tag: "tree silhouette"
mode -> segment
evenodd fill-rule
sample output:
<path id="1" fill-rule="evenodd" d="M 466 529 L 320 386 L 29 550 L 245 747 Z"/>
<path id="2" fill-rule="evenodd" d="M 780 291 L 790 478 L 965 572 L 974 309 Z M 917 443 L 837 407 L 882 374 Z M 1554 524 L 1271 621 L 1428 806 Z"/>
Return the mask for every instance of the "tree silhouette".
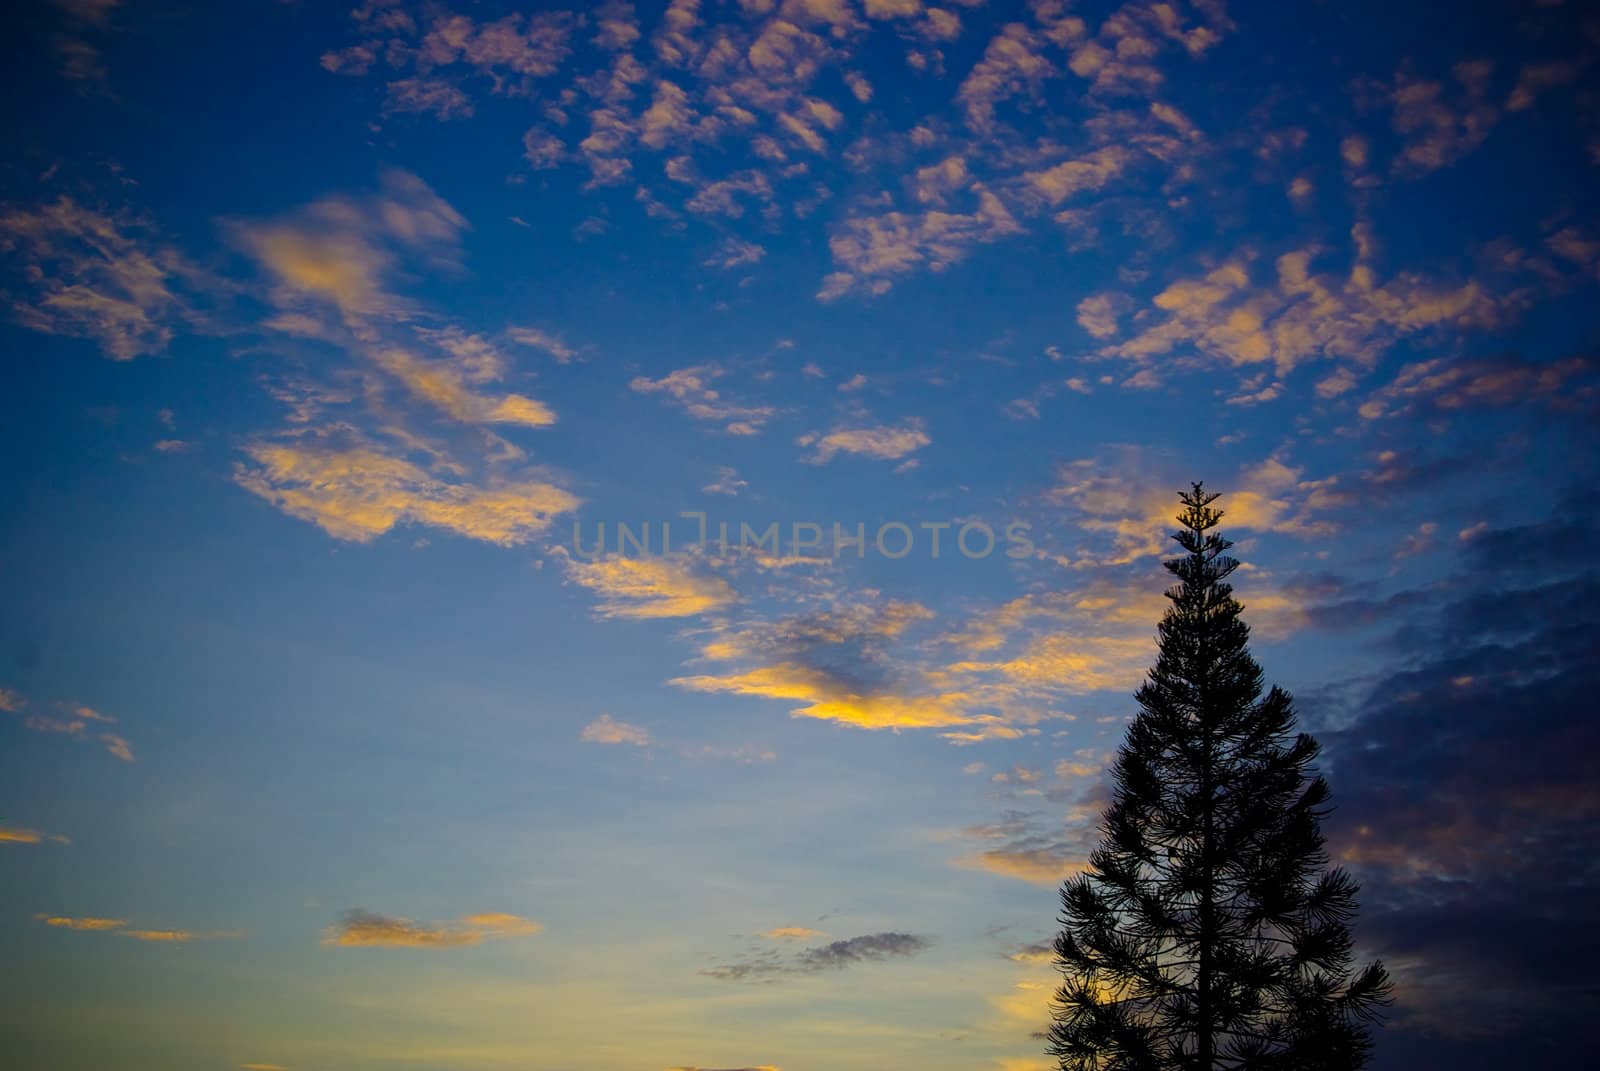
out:
<path id="1" fill-rule="evenodd" d="M 1319 824 L 1328 811 L 1328 784 L 1310 768 L 1320 749 L 1311 736 L 1296 732 L 1291 697 L 1276 686 L 1262 696 L 1262 672 L 1247 650 L 1248 628 L 1225 580 L 1239 564 L 1224 553 L 1232 544 L 1213 531 L 1223 513 L 1210 505 L 1219 497 L 1196 483 L 1182 498 L 1181 530 L 1173 537 L 1187 554 L 1164 564 L 1179 580 L 1159 628 L 1159 658 L 1136 696 L 1140 709 L 1117 756 L 1114 801 L 1101 819 L 1102 839 L 1085 873 L 1063 884 L 1056 955 L 1065 979 L 1054 1004 L 1049 1050 L 1065 1071 L 1144 1069 L 1354 1069 L 1364 1065 L 1371 1046 L 1369 1030 L 1389 996 L 1390 983 L 1380 962 L 1353 973 L 1350 924 L 1356 913 L 1357 883 L 1342 869 L 1330 869 Z"/>

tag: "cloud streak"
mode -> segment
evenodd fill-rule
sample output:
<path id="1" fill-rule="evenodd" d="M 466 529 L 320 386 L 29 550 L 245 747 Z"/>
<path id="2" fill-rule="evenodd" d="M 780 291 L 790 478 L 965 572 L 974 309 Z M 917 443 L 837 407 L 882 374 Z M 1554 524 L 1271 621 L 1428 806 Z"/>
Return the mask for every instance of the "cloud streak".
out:
<path id="1" fill-rule="evenodd" d="M 487 940 L 535 936 L 543 929 L 540 924 L 513 914 L 494 912 L 467 915 L 457 922 L 437 924 L 378 914 L 357 908 L 348 912 L 334 925 L 325 930 L 322 943 L 328 947 L 359 948 L 387 947 L 438 951 L 478 946 Z"/>

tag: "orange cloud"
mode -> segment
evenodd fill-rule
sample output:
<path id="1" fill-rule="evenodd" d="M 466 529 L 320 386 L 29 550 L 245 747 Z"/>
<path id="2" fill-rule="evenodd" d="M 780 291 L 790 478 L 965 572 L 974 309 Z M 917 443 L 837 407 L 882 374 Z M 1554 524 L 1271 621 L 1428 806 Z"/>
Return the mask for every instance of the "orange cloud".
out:
<path id="1" fill-rule="evenodd" d="M 480 424 L 511 424 L 542 428 L 556 422 L 555 413 L 542 403 L 518 394 L 509 394 L 497 397 L 476 393 L 469 388 L 461 370 L 448 364 L 426 361 L 401 349 L 389 348 L 376 351 L 372 357 L 378 365 L 399 380 L 409 392 L 463 423 Z"/>
<path id="2" fill-rule="evenodd" d="M 1048 849 L 995 849 L 958 859 L 957 866 L 984 870 L 998 875 L 1047 886 L 1059 885 L 1064 879 L 1084 872 L 1088 867 L 1088 860 L 1063 858 L 1058 852 Z"/>
<path id="3" fill-rule="evenodd" d="M 186 943 L 196 940 L 244 937 L 246 933 L 238 930 L 203 933 L 177 929 L 128 928 L 129 921 L 122 919 L 87 917 L 53 916 L 46 914 L 34 916 L 46 925 L 53 927 L 88 932 L 104 932 L 145 942 L 171 944 Z"/>
<path id="4" fill-rule="evenodd" d="M 49 926 L 74 930 L 94 932 L 116 930 L 128 925 L 126 920 L 94 917 L 84 917 L 52 916 L 41 914 L 35 917 Z"/>
<path id="5" fill-rule="evenodd" d="M 118 931 L 119 935 L 133 938 L 139 940 L 158 943 L 187 943 L 196 936 L 188 931 L 178 930 L 124 929 Z"/>
<path id="6" fill-rule="evenodd" d="M 245 448 L 257 465 L 236 469 L 236 482 L 295 517 L 315 523 L 334 538 L 367 543 L 405 522 L 441 528 L 471 538 L 508 547 L 524 543 L 547 528 L 557 515 L 576 509 L 579 499 L 553 484 L 534 481 L 492 483 L 488 485 L 454 482 L 427 472 L 410 462 L 361 443 L 342 448 L 305 443 L 258 443 Z"/>
<path id="7" fill-rule="evenodd" d="M 587 561 L 578 559 L 558 548 L 558 555 L 570 579 L 602 597 L 597 611 L 603 616 L 633 619 L 648 619 L 692 616 L 724 608 L 737 600 L 737 595 L 729 584 L 720 577 L 693 572 L 684 558 L 611 556 Z"/>
<path id="8" fill-rule="evenodd" d="M 1517 310 L 1522 299 L 1514 293 L 1499 298 L 1476 280 L 1452 284 L 1405 272 L 1381 283 L 1369 263 L 1373 237 L 1363 224 L 1352 233 L 1359 255 L 1345 278 L 1311 272 L 1314 250 L 1295 250 L 1276 259 L 1276 284 L 1253 286 L 1247 260 L 1232 260 L 1201 277 L 1176 281 L 1154 297 L 1152 306 L 1166 317 L 1123 341 L 1101 349 L 1102 355 L 1141 361 L 1188 346 L 1235 367 L 1267 365 L 1280 376 L 1312 359 L 1342 359 L 1370 367 L 1398 337 L 1431 330 L 1488 326 L 1503 321 Z"/>
<path id="9" fill-rule="evenodd" d="M 466 220 L 416 176 L 395 169 L 383 173 L 379 193 L 359 198 L 336 196 L 317 201 L 291 216 L 271 223 L 235 223 L 231 229 L 239 245 L 265 267 L 278 284 L 273 297 L 280 306 L 289 306 L 307 298 L 334 304 L 348 325 L 359 326 L 374 316 L 389 316 L 402 312 L 405 304 L 385 291 L 384 278 L 396 269 L 400 250 L 449 262 Z"/>
<path id="10" fill-rule="evenodd" d="M 488 937 L 512 937 L 535 936 L 544 929 L 540 923 L 513 914 L 501 912 L 485 912 L 463 916 L 462 923 L 481 932 Z"/>
<path id="11" fill-rule="evenodd" d="M 421 923 L 405 918 L 385 916 L 358 909 L 346 913 L 339 923 L 324 931 L 323 945 L 335 947 L 392 947 L 437 950 L 476 946 L 486 939 L 532 936 L 542 931 L 540 924 L 513 914 L 493 912 L 468 915 L 456 923 L 437 924 Z"/>
<path id="12" fill-rule="evenodd" d="M 698 692 L 719 692 L 800 701 L 804 704 L 790 711 L 793 716 L 831 720 L 867 729 L 933 728 L 969 724 L 975 719 L 963 709 L 972 697 L 961 693 L 921 696 L 896 694 L 891 692 L 864 693 L 824 670 L 794 662 L 781 662 L 730 675 L 701 675 L 676 678 L 670 683 Z"/>
<path id="13" fill-rule="evenodd" d="M 10 843 L 36 845 L 48 840 L 60 844 L 71 844 L 70 839 L 63 835 L 57 834 L 47 834 L 31 829 L 14 827 L 0 826 L 0 843 Z"/>

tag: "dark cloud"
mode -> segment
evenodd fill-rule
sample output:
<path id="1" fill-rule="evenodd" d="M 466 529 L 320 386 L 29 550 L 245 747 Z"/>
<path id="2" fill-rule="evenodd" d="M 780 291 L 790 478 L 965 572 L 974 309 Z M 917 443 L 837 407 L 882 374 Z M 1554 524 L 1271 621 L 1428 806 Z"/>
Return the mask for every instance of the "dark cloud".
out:
<path id="1" fill-rule="evenodd" d="M 1398 592 L 1384 597 L 1357 597 L 1308 606 L 1306 613 L 1308 622 L 1312 627 L 1324 630 L 1342 630 L 1366 628 L 1391 622 L 1398 616 L 1431 605 L 1436 593 L 1428 590 L 1410 590 Z"/>
<path id="2" fill-rule="evenodd" d="M 1561 502 L 1551 517 L 1540 523 L 1484 531 L 1473 535 L 1467 543 L 1469 564 L 1477 570 L 1518 574 L 1530 571 L 1546 575 L 1556 571 L 1593 566 L 1596 527 L 1600 520 L 1600 510 L 1589 492 L 1573 492 Z"/>
<path id="3" fill-rule="evenodd" d="M 906 933 L 889 931 L 858 936 L 808 948 L 790 955 L 773 949 L 762 950 L 735 961 L 703 969 L 701 975 L 724 981 L 747 982 L 771 982 L 784 975 L 842 969 L 862 964 L 915 956 L 932 946 L 926 937 Z"/>
<path id="4" fill-rule="evenodd" d="M 809 970 L 840 969 L 861 963 L 914 956 L 930 947 L 928 940 L 915 935 L 897 932 L 886 932 L 849 938 L 806 950 L 799 956 L 800 969 Z"/>
<path id="5" fill-rule="evenodd" d="M 1464 566 L 1433 614 L 1398 629 L 1391 641 L 1404 660 L 1368 690 L 1344 729 L 1323 736 L 1339 809 L 1329 826 L 1331 848 L 1365 883 L 1360 939 L 1388 959 L 1399 980 L 1394 1021 L 1378 1049 L 1378 1066 L 1500 1067 L 1505 1061 L 1493 1038 L 1518 1036 L 1521 1059 L 1554 1053 L 1600 1052 L 1590 1026 L 1600 1009 L 1600 986 L 1593 981 L 1592 962 L 1600 953 L 1600 586 L 1600 571 L 1582 569 L 1579 515 L 1569 503 L 1543 523 L 1483 532 L 1462 548 Z"/>

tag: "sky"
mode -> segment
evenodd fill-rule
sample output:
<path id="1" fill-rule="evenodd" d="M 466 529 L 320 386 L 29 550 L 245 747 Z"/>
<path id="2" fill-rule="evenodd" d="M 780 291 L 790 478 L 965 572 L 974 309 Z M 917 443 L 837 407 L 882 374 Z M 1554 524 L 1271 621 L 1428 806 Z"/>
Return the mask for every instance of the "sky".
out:
<path id="1" fill-rule="evenodd" d="M 541 5 L 57 0 L 8 11 L 0 179 L 0 437 L 0 1045 L 16 1067 L 292 1071 L 1044 1071 L 1058 883 L 1086 865 L 1113 755 L 1154 652 L 1179 489 L 1220 490 L 1254 654 L 1320 741 L 1335 800 L 1328 854 L 1363 882 L 1357 955 L 1384 958 L 1397 989 L 1373 1068 L 1569 1066 L 1597 1053 L 1600 856 L 1596 529 L 1600 394 L 1600 17 L 1580 4 L 743 0 Z"/>

